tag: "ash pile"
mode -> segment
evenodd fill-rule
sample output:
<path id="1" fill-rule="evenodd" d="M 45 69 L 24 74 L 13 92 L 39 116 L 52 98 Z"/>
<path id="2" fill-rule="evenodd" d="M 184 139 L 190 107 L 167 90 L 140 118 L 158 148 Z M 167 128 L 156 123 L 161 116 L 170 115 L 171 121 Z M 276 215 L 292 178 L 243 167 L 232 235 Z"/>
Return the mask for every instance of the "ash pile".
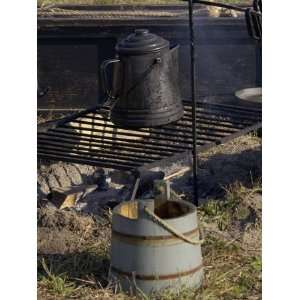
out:
<path id="1" fill-rule="evenodd" d="M 59 162 L 52 163 L 44 161 L 40 161 L 38 165 L 37 188 L 37 197 L 38 207 L 50 207 L 58 209 L 67 209 L 94 215 L 101 215 L 108 209 L 112 209 L 121 202 L 125 201 L 132 200 L 133 195 L 141 199 L 151 198 L 153 195 L 153 185 L 155 180 L 161 180 L 165 178 L 165 173 L 161 171 L 146 171 L 142 174 L 139 172 L 128 172 L 71 163 Z M 176 193 L 172 191 L 174 198 Z"/>
<path id="2" fill-rule="evenodd" d="M 37 197 L 38 207 L 51 207 L 61 209 L 69 209 L 97 215 L 101 214 L 103 208 L 108 207 L 112 208 L 119 203 L 129 197 L 130 188 L 123 184 L 112 182 L 112 178 L 114 178 L 118 175 L 107 169 L 84 165 L 70 163 L 58 162 L 52 163 L 44 161 L 38 163 L 37 190 Z"/>

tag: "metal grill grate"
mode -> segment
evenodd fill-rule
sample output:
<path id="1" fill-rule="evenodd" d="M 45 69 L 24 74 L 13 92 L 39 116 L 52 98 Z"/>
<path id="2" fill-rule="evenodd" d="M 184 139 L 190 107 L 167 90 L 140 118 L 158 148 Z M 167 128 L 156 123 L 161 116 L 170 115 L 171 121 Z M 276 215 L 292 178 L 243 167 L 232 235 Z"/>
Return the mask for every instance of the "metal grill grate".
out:
<path id="1" fill-rule="evenodd" d="M 57 160 L 123 170 L 130 170 L 142 167 L 147 168 L 154 167 L 155 165 L 173 161 L 190 154 L 192 149 L 192 110 L 190 102 L 184 101 L 185 114 L 181 120 L 175 123 L 155 128 L 146 128 L 134 130 L 121 128 L 111 123 L 108 116 L 111 107 L 106 106 L 94 108 L 61 120 L 53 126 L 42 126 L 38 133 L 38 157 L 51 160 Z M 197 116 L 198 152 L 203 151 L 261 127 L 261 108 L 256 108 L 223 104 L 212 104 L 198 102 L 197 107 Z"/>

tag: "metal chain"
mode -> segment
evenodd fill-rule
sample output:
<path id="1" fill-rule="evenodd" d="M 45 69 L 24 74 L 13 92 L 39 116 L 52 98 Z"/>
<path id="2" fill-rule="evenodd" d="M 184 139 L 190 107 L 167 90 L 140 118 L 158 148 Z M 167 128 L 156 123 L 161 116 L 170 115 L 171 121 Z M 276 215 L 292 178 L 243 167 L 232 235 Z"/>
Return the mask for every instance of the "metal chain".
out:
<path id="1" fill-rule="evenodd" d="M 163 220 L 150 210 L 146 207 L 144 207 L 144 210 L 145 212 L 150 218 L 161 226 L 168 231 L 177 237 L 188 243 L 195 245 L 203 244 L 204 240 L 205 239 L 198 240 L 194 240 L 189 238 L 185 236 L 180 232 Z"/>

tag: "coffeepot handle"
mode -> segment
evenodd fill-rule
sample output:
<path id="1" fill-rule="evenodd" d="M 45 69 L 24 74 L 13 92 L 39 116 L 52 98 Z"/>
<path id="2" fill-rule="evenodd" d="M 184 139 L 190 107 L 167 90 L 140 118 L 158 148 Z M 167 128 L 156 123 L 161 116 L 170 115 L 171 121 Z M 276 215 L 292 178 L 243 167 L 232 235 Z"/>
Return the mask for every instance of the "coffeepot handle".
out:
<path id="1" fill-rule="evenodd" d="M 108 66 L 113 63 L 118 63 L 121 61 L 118 59 L 110 59 L 102 62 L 100 68 L 100 77 L 103 91 L 106 97 L 107 95 L 109 99 L 110 98 L 114 98 L 114 94 L 113 96 L 112 91 L 110 88 L 108 84 L 108 78 L 107 73 L 106 71 Z"/>

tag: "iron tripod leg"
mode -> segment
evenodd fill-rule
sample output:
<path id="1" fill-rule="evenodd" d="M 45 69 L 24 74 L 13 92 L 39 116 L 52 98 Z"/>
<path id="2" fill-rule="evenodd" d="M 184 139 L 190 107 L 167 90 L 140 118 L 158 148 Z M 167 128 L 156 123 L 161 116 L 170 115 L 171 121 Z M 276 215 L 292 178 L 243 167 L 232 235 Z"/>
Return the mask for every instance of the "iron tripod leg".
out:
<path id="1" fill-rule="evenodd" d="M 198 169 L 197 158 L 197 133 L 196 112 L 196 108 L 195 85 L 195 60 L 194 37 L 193 14 L 193 0 L 189 0 L 189 18 L 190 40 L 190 48 L 191 70 L 191 85 L 192 107 L 192 124 L 193 146 L 193 152 L 192 150 L 193 156 L 193 187 L 194 197 L 193 201 L 194 205 L 198 206 L 198 194 L 197 173 Z"/>

